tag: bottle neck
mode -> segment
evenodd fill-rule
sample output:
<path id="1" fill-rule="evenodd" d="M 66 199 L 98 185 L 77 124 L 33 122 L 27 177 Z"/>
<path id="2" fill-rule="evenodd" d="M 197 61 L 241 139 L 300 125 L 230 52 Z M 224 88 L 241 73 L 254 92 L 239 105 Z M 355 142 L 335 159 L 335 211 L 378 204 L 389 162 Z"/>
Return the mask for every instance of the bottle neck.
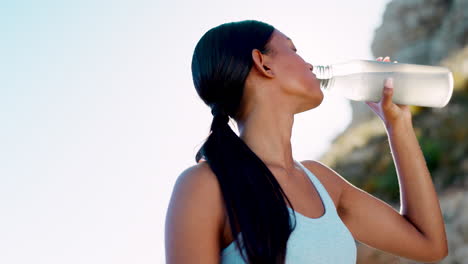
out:
<path id="1" fill-rule="evenodd" d="M 318 66 L 313 66 L 313 72 L 319 80 L 320 82 L 320 86 L 322 90 L 327 90 L 332 86 L 333 80 L 333 69 L 332 65 L 316 65 Z"/>

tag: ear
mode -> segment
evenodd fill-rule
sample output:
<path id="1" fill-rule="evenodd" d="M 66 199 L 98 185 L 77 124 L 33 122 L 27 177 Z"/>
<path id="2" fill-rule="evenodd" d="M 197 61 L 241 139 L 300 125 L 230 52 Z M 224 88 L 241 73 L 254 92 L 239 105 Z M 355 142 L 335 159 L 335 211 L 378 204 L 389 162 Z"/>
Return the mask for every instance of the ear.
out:
<path id="1" fill-rule="evenodd" d="M 252 50 L 253 67 L 255 67 L 260 74 L 263 75 L 268 78 L 273 78 L 275 75 L 273 71 L 268 65 L 267 60 L 268 62 L 268 57 L 260 52 L 258 49 L 257 49 Z"/>

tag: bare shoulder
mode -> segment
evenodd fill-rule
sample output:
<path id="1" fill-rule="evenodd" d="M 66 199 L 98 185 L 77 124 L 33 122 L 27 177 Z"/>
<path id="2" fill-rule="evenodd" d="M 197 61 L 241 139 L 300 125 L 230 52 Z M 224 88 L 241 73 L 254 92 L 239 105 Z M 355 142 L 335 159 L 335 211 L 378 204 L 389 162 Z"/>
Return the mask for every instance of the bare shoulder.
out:
<path id="1" fill-rule="evenodd" d="M 301 162 L 301 163 L 315 175 L 316 175 L 327 190 L 334 202 L 337 209 L 339 209 L 340 205 L 339 203 L 340 201 L 341 195 L 343 191 L 350 183 L 338 173 L 328 166 L 323 163 L 319 161 L 313 160 L 305 160 Z"/>
<path id="2" fill-rule="evenodd" d="M 190 191 L 196 191 L 199 195 L 211 197 L 218 192 L 221 194 L 220 191 L 218 181 L 215 174 L 211 169 L 207 162 L 201 162 L 186 169 L 179 175 L 174 186 L 173 194 L 180 189 L 190 189 Z"/>
<path id="3" fill-rule="evenodd" d="M 222 197 L 218 182 L 216 176 L 206 162 L 202 162 L 186 169 L 179 175 L 174 186 L 166 215 L 165 230 L 166 263 L 191 263 L 195 260 L 196 263 L 219 263 L 220 241 L 220 237 L 222 234 L 224 219 Z"/>

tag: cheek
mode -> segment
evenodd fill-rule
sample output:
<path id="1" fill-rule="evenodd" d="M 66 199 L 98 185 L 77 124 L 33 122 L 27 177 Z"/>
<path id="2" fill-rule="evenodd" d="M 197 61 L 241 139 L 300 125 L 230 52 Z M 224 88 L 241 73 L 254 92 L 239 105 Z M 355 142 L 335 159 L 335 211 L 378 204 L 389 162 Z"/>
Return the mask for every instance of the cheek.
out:
<path id="1" fill-rule="evenodd" d="M 319 89 L 320 87 L 318 80 L 314 76 L 312 72 L 308 69 L 306 63 L 297 55 L 293 54 L 292 56 L 286 56 L 280 59 L 284 62 L 278 70 L 277 75 L 278 80 L 285 89 L 298 92 L 300 91 L 311 90 Z"/>
<path id="2" fill-rule="evenodd" d="M 298 83 L 302 86 L 301 89 L 307 89 L 305 90 L 315 89 L 313 90 L 318 89 L 320 88 L 320 84 L 319 82 L 310 70 L 308 70 L 306 66 L 302 66 L 296 68 L 294 73 L 291 73 L 291 76 L 295 76 L 294 77 Z"/>
<path id="3" fill-rule="evenodd" d="M 288 63 L 285 63 L 281 69 L 282 70 L 278 73 L 282 83 L 287 84 L 289 88 L 295 88 L 293 89 L 299 88 L 301 87 L 297 87 L 298 85 L 302 86 L 307 80 L 311 76 L 307 76 L 307 74 L 305 70 L 303 65 L 301 65 L 301 61 L 293 60 Z"/>

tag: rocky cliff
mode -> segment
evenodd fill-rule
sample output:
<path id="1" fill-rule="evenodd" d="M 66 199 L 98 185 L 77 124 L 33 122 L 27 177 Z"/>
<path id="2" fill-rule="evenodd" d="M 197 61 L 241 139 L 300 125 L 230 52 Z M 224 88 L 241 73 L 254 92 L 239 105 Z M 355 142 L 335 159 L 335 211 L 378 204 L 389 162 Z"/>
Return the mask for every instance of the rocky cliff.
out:
<path id="1" fill-rule="evenodd" d="M 375 31 L 375 35 L 371 47 L 374 57 L 389 56 L 394 60 L 404 63 L 435 65 L 443 64 L 444 60 L 451 57 L 456 57 L 459 53 L 468 43 L 468 0 L 395 0 L 388 3 L 383 16 L 383 22 Z M 374 113 L 369 110 L 367 106 L 361 103 L 351 102 L 353 113 L 352 121 L 349 127 L 353 127 L 372 118 Z M 468 76 L 468 63 L 465 56 L 464 62 L 452 64 L 455 68 L 458 79 Z"/>
<path id="2" fill-rule="evenodd" d="M 383 18 L 382 25 L 375 30 L 375 36 L 371 46 L 374 56 L 388 56 L 400 62 L 431 65 L 442 65 L 451 69 L 454 76 L 455 86 L 452 99 L 445 108 L 411 107 L 415 131 L 439 196 L 444 216 L 449 243 L 449 256 L 439 263 L 468 263 L 468 101 L 468 0 L 394 0 L 387 5 Z M 334 169 L 355 185 L 390 204 L 399 211 L 400 203 L 398 179 L 391 155 L 384 125 L 367 106 L 361 102 L 352 102 L 353 114 L 353 121 L 346 131 L 336 138 L 329 150 L 320 160 Z M 358 246 L 358 263 L 418 263 L 391 255 L 357 242 Z"/>

